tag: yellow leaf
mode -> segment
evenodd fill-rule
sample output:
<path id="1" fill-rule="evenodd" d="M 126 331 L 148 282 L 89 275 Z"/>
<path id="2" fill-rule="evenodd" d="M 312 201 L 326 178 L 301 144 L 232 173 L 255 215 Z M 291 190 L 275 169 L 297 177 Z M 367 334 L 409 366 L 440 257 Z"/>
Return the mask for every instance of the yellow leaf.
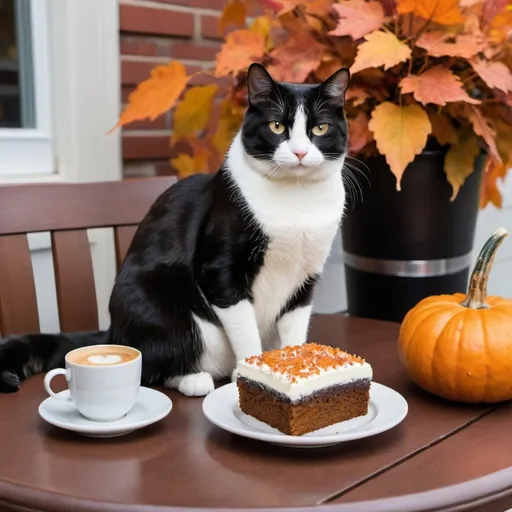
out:
<path id="1" fill-rule="evenodd" d="M 219 31 L 222 35 L 228 27 L 232 26 L 244 26 L 246 17 L 246 8 L 244 4 L 241 0 L 229 0 L 225 6 L 222 12 L 219 22 Z"/>
<path id="2" fill-rule="evenodd" d="M 183 99 L 177 106 L 174 112 L 173 121 L 173 139 L 175 140 L 183 136 L 192 134 L 205 129 L 211 113 L 213 99 L 218 87 L 214 84 L 203 86 L 197 86 L 188 90 Z"/>
<path id="3" fill-rule="evenodd" d="M 264 38 L 265 42 L 265 51 L 269 51 L 272 47 L 272 43 L 270 35 L 270 32 L 272 24 L 272 19 L 267 15 L 263 15 L 256 17 L 248 29 L 260 35 Z"/>
<path id="4" fill-rule="evenodd" d="M 459 143 L 451 146 L 445 157 L 444 169 L 448 180 L 452 186 L 453 192 L 450 200 L 453 201 L 456 197 L 461 187 L 469 175 L 473 172 L 475 159 L 479 152 L 478 140 L 476 136 L 470 133 L 463 136 Z"/>
<path id="5" fill-rule="evenodd" d="M 178 171 L 178 175 L 182 178 L 188 177 L 195 173 L 195 166 L 194 159 L 189 155 L 185 153 L 181 153 L 176 157 L 170 159 L 171 165 Z"/>
<path id="6" fill-rule="evenodd" d="M 367 68 L 384 66 L 385 70 L 390 68 L 401 62 L 406 61 L 411 55 L 411 48 L 402 42 L 392 33 L 380 31 L 375 31 L 365 37 L 366 42 L 359 45 L 357 55 L 355 61 L 350 70 L 351 75 Z"/>
<path id="7" fill-rule="evenodd" d="M 248 68 L 251 63 L 258 61 L 263 57 L 265 50 L 265 39 L 261 34 L 253 32 L 249 30 L 239 30 L 229 33 L 226 37 L 226 41 L 222 46 L 221 51 L 217 54 L 215 76 L 219 77 L 237 73 Z"/>
<path id="8" fill-rule="evenodd" d="M 373 132 L 379 152 L 384 155 L 391 170 L 395 175 L 397 180 L 397 190 L 400 190 L 400 184 L 402 176 L 408 164 L 412 162 L 417 154 L 423 150 L 426 144 L 428 135 L 432 132 L 432 128 L 427 114 L 419 105 L 398 106 L 390 102 L 383 102 L 374 109 L 368 128 Z"/>
<path id="9" fill-rule="evenodd" d="M 175 103 L 185 88 L 188 81 L 191 77 L 187 76 L 185 66 L 181 63 L 177 61 L 173 61 L 165 66 L 158 66 L 152 70 L 150 78 L 140 83 L 129 97 L 129 102 L 122 113 L 116 126 L 123 126 L 133 121 L 147 118 L 153 120 L 173 107 Z"/>
<path id="10" fill-rule="evenodd" d="M 241 125 L 245 109 L 235 104 L 228 98 L 222 100 L 220 107 L 220 114 L 215 133 L 212 139 L 213 145 L 220 155 L 224 155 L 232 142 L 234 136 Z"/>
<path id="11" fill-rule="evenodd" d="M 399 0 L 397 7 L 398 12 L 403 14 L 408 13 L 412 13 L 424 19 L 443 25 L 451 25 L 461 23 L 464 21 L 459 8 L 459 0 Z"/>

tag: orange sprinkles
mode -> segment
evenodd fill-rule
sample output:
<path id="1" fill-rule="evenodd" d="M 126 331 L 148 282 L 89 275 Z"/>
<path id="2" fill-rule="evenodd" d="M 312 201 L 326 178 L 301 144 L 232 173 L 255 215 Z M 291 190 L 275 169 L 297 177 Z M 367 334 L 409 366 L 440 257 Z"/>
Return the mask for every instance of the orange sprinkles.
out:
<path id="1" fill-rule="evenodd" d="M 365 360 L 357 356 L 348 353 L 340 349 L 325 345 L 314 343 L 309 343 L 302 345 L 290 346 L 265 352 L 260 355 L 247 358 L 244 362 L 260 367 L 268 366 L 272 372 L 289 375 L 291 382 L 296 382 L 298 378 L 306 378 L 318 374 L 322 371 L 342 366 L 350 365 L 355 363 L 362 364 Z"/>

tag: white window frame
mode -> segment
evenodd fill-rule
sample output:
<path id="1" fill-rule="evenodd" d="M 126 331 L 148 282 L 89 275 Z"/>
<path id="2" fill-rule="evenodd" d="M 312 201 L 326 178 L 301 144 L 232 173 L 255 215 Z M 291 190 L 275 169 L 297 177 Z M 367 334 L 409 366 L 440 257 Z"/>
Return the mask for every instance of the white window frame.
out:
<path id="1" fill-rule="evenodd" d="M 30 0 L 30 28 L 32 60 L 33 91 L 35 107 L 35 128 L 0 128 L 0 178 L 4 179 L 11 177 L 50 175 L 55 173 L 54 151 L 52 133 L 52 111 L 48 27 L 48 0 Z"/>

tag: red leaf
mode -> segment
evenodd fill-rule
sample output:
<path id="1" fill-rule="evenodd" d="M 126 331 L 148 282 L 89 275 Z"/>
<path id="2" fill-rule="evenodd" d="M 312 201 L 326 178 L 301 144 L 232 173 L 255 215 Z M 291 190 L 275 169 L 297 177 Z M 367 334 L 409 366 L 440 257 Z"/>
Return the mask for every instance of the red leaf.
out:
<path id="1" fill-rule="evenodd" d="M 365 0 L 348 0 L 341 3 L 332 5 L 338 14 L 339 18 L 338 24 L 335 29 L 329 32 L 330 35 L 340 36 L 349 35 L 354 39 L 358 39 L 380 28 L 384 22 L 384 10 L 381 4 L 377 1 L 366 2 Z"/>
<path id="2" fill-rule="evenodd" d="M 506 9 L 509 0 L 485 0 L 483 7 L 482 16 L 485 21 L 488 22 L 492 21 L 494 17 Z"/>
<path id="3" fill-rule="evenodd" d="M 368 127 L 369 119 L 363 112 L 358 112 L 357 117 L 349 120 L 349 144 L 350 154 L 354 155 L 360 152 L 369 141 L 373 140 L 373 136 Z"/>
<path id="4" fill-rule="evenodd" d="M 498 89 L 506 93 L 507 92 L 512 91 L 512 75 L 508 67 L 503 62 L 490 62 L 480 59 L 474 59 L 470 61 L 473 68 L 489 87 Z"/>
<path id="5" fill-rule="evenodd" d="M 501 164 L 502 162 L 496 143 L 496 135 L 493 129 L 489 125 L 487 121 L 478 109 L 474 107 L 470 107 L 469 114 L 469 118 L 473 126 L 475 133 L 481 136 L 484 140 L 489 148 L 493 160 Z"/>
<path id="6" fill-rule="evenodd" d="M 441 57 L 445 56 L 460 57 L 468 59 L 476 55 L 482 48 L 482 43 L 475 35 L 459 35 L 454 42 L 446 42 L 450 35 L 439 31 L 433 32 L 427 32 L 421 35 L 417 40 L 416 45 L 428 51 L 431 57 Z"/>
<path id="7" fill-rule="evenodd" d="M 479 100 L 470 98 L 464 89 L 458 76 L 454 75 L 450 70 L 442 66 L 436 66 L 417 76 L 411 75 L 407 76 L 399 83 L 403 94 L 412 93 L 417 101 L 425 105 L 431 103 L 444 106 L 449 102 L 454 102 L 463 101 L 467 103 L 480 104 Z"/>
<path id="8" fill-rule="evenodd" d="M 325 48 L 306 32 L 301 32 L 290 38 L 284 45 L 277 48 L 270 55 L 277 63 L 269 67 L 269 71 L 277 80 L 302 83 L 312 71 L 316 70 L 320 66 L 324 49 Z"/>

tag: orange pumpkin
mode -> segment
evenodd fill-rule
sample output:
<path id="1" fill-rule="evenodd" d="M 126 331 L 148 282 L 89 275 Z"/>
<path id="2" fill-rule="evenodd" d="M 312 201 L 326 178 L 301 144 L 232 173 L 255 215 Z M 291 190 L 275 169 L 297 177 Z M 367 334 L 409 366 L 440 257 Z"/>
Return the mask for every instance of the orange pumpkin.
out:
<path id="1" fill-rule="evenodd" d="M 486 243 L 480 252 L 470 279 L 467 295 L 461 294 L 431 296 L 422 300 L 407 313 L 401 325 L 398 344 L 400 359 L 412 381 L 428 392 L 453 401 L 473 403 L 493 403 L 512 399 L 512 300 L 487 295 L 488 276 L 498 247 L 507 235 L 505 228 L 498 228 Z"/>

